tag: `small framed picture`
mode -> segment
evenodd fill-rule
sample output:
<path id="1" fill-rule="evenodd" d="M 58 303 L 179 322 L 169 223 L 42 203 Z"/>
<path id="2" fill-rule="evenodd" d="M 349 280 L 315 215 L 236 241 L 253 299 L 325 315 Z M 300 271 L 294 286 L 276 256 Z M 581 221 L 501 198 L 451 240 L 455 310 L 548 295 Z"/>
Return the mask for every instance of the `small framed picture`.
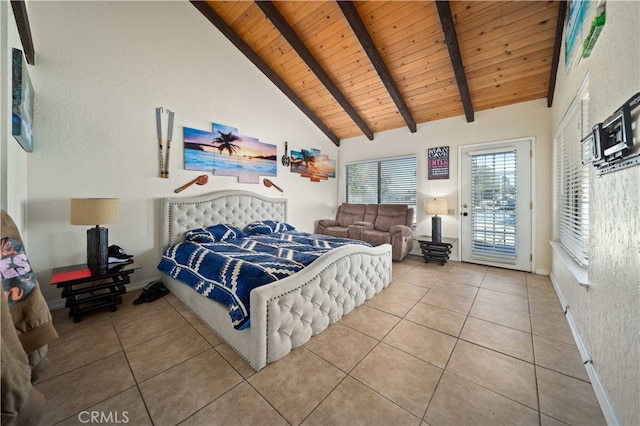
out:
<path id="1" fill-rule="evenodd" d="M 447 146 L 428 148 L 427 152 L 428 168 L 428 180 L 436 180 L 449 179 L 449 147 Z"/>

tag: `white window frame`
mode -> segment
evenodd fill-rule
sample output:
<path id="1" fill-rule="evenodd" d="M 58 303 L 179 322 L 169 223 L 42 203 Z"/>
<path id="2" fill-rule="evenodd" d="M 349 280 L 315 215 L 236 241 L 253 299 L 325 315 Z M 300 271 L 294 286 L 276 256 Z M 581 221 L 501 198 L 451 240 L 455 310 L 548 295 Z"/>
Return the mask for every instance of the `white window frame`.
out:
<path id="1" fill-rule="evenodd" d="M 417 154 L 410 155 L 372 159 L 346 163 L 344 166 L 344 185 L 345 202 L 363 203 L 363 201 L 349 199 L 349 167 L 360 164 L 366 164 L 370 165 L 377 164 L 377 176 L 368 177 L 376 179 L 375 185 L 376 189 L 376 202 L 372 199 L 364 203 L 383 204 L 405 204 L 414 209 L 414 227 L 415 225 L 417 210 Z M 390 200 L 381 199 L 382 193 L 381 189 L 382 183 L 380 177 L 380 170 L 384 163 L 388 163 L 404 159 L 412 159 L 415 163 L 415 168 L 411 170 L 407 169 L 407 171 L 413 172 L 415 185 L 408 198 L 404 199 Z M 387 186 L 390 181 L 386 181 Z"/>
<path id="2" fill-rule="evenodd" d="M 554 134 L 554 240 L 551 245 L 560 255 L 581 284 L 587 284 L 588 279 L 587 274 L 589 259 L 589 191 L 590 165 L 581 163 L 582 139 L 592 131 L 589 125 L 589 76 L 587 75 Z"/>

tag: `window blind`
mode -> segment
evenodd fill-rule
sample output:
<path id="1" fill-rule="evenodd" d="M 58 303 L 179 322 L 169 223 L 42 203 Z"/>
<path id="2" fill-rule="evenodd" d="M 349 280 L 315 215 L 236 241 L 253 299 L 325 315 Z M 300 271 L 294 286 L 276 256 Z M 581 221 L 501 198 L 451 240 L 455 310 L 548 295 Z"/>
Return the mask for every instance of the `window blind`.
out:
<path id="1" fill-rule="evenodd" d="M 378 203 L 378 164 L 374 162 L 369 163 L 359 163 L 346 166 L 347 188 L 346 194 L 347 202 L 352 203 L 357 203 L 374 204 Z"/>
<path id="2" fill-rule="evenodd" d="M 555 154 L 555 171 L 556 217 L 557 235 L 562 246 L 565 250 L 579 265 L 584 266 L 588 265 L 589 253 L 588 247 L 589 239 L 589 165 L 583 165 L 581 161 L 581 140 L 591 131 L 588 124 L 588 105 L 589 101 L 588 88 L 588 80 L 586 80 L 567 112 L 554 136 Z"/>
<path id="3" fill-rule="evenodd" d="M 353 203 L 382 204 L 405 204 L 414 209 L 414 217 L 417 210 L 417 161 L 415 156 L 410 156 L 353 163 L 345 165 L 346 179 L 346 202 Z"/>
<path id="4" fill-rule="evenodd" d="M 516 259 L 517 255 L 516 233 L 517 225 L 516 207 L 517 203 L 517 158 L 516 151 L 508 151 L 476 155 L 472 155 L 472 171 L 471 194 L 472 199 L 471 220 L 472 244 L 471 250 L 473 257 L 487 257 L 498 258 L 504 261 L 512 261 Z"/>

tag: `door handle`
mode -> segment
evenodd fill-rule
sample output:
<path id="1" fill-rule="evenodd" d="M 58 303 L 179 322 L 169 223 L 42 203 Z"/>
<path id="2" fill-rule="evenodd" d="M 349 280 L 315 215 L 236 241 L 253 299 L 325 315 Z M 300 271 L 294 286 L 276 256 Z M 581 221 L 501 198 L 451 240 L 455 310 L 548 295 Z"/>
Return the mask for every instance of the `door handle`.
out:
<path id="1" fill-rule="evenodd" d="M 468 216 L 468 212 L 463 212 L 462 215 L 464 216 Z"/>

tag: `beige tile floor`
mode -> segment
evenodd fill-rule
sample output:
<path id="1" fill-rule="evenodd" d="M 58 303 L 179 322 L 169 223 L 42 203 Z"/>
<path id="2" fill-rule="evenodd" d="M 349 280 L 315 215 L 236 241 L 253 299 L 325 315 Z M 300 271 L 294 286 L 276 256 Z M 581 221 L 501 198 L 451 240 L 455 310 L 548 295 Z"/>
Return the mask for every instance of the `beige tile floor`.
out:
<path id="1" fill-rule="evenodd" d="M 45 424 L 87 424 L 90 419 L 116 424 L 257 425 L 476 425 L 555 424 L 592 425 L 605 423 L 561 308 L 548 277 L 454 262 L 443 266 L 423 263 L 420 257 L 411 256 L 403 262 L 393 264 L 393 282 L 387 289 L 281 360 L 256 373 L 250 367 L 172 295 L 148 304 L 136 305 L 132 303 L 140 291 L 128 292 L 117 312 L 95 312 L 76 324 L 66 317 L 66 310 L 53 312 L 60 339 L 50 344 L 51 367 L 35 386 L 47 397 Z"/>

